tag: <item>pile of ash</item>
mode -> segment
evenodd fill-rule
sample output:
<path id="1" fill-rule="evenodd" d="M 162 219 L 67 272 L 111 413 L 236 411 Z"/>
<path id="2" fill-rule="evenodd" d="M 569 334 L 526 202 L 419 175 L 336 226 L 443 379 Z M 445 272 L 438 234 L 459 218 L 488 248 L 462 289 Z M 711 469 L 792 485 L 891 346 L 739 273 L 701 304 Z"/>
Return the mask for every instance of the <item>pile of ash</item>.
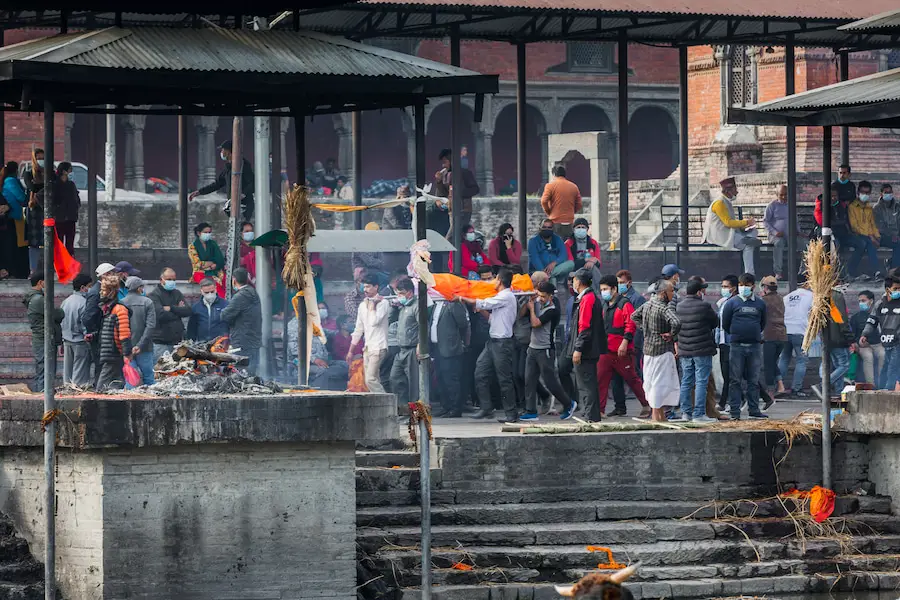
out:
<path id="1" fill-rule="evenodd" d="M 188 373 L 170 376 L 161 379 L 152 385 L 141 388 L 143 391 L 162 396 L 200 394 L 227 394 L 264 395 L 283 392 L 283 388 L 275 382 L 267 382 L 242 370 L 226 374 L 218 373 Z"/>

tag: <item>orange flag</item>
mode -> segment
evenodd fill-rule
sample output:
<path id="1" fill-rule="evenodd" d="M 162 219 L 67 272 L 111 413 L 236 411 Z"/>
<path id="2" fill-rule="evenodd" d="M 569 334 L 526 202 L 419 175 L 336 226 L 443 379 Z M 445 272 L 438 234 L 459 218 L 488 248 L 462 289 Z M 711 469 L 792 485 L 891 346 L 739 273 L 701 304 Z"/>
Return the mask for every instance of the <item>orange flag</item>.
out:
<path id="1" fill-rule="evenodd" d="M 56 240 L 54 246 L 54 267 L 57 274 L 58 281 L 63 284 L 71 283 L 74 279 L 81 271 L 81 263 L 72 256 L 56 234 Z"/>

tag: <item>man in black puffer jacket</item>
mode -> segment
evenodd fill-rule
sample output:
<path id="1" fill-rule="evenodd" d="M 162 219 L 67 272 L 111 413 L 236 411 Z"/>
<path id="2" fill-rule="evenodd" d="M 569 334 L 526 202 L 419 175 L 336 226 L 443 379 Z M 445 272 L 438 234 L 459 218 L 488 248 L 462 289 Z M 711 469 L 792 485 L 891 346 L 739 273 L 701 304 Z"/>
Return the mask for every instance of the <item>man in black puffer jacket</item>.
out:
<path id="1" fill-rule="evenodd" d="M 713 307 L 703 297 L 708 285 L 702 277 L 694 276 L 688 280 L 686 294 L 676 307 L 676 313 L 682 325 L 678 337 L 678 354 L 682 369 L 682 376 L 680 394 L 680 402 L 683 421 L 712 422 L 717 421 L 706 414 L 707 387 L 711 372 L 713 356 L 717 353 L 714 332 L 718 325 L 718 317 Z"/>

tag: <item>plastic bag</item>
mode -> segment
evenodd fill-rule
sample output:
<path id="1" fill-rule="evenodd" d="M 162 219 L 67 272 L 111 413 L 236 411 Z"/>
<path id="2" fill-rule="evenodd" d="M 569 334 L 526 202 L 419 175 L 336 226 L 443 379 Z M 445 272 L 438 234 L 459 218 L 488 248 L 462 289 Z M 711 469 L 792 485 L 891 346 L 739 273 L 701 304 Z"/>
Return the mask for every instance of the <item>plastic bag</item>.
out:
<path id="1" fill-rule="evenodd" d="M 134 366 L 129 358 L 124 359 L 123 373 L 126 384 L 132 387 L 136 387 L 141 384 L 142 378 L 140 371 Z"/>

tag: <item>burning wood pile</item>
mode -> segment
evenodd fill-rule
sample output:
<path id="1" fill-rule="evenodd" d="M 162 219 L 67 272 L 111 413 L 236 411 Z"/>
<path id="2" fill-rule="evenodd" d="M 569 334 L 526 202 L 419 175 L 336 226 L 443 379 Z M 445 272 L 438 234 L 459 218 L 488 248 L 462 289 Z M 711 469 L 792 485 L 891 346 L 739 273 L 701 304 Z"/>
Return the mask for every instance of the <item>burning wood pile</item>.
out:
<path id="1" fill-rule="evenodd" d="M 157 382 L 146 389 L 150 392 L 161 395 L 180 395 L 214 393 L 237 394 L 263 394 L 280 393 L 284 390 L 275 382 L 266 382 L 241 368 L 249 365 L 249 358 L 235 353 L 241 350 L 229 348 L 229 340 L 227 336 L 223 336 L 211 342 L 184 341 L 160 357 L 154 369 Z"/>

